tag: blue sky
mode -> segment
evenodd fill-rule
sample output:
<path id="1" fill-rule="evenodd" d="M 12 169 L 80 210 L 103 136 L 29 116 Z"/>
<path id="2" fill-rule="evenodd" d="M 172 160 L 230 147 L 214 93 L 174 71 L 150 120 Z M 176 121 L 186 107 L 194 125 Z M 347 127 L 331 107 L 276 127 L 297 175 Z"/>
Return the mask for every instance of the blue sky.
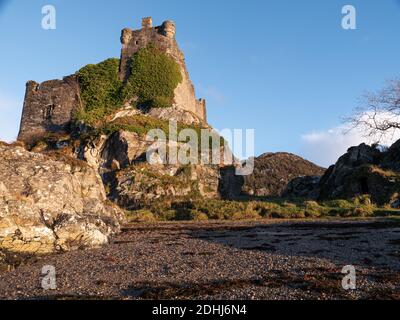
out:
<path id="1" fill-rule="evenodd" d="M 400 76 L 399 42 L 400 22 L 400 1 L 392 0 L 305 0 L 301 1 L 291 0 L 213 0 L 191 1 L 177 0 L 161 1 L 117 0 L 111 1 L 79 0 L 0 0 L 1 57 L 0 62 L 0 139 L 11 140 L 17 136 L 26 80 L 41 81 L 58 78 L 71 74 L 86 64 L 99 62 L 109 57 L 120 57 L 120 30 L 125 27 L 139 28 L 142 16 L 152 16 L 155 24 L 171 18 L 177 25 L 177 39 L 186 56 L 188 67 L 198 95 L 207 99 L 209 122 L 218 129 L 231 128 L 256 129 L 256 154 L 267 152 L 286 151 L 298 154 L 325 166 L 330 164 L 351 145 L 359 143 L 362 138 L 355 134 L 343 137 L 340 130 L 341 118 L 349 114 L 365 91 L 374 91 L 383 87 L 386 80 Z M 42 5 L 53 4 L 57 11 L 57 29 L 49 31 L 41 29 Z M 345 30 L 341 29 L 342 7 L 347 4 L 355 6 L 357 13 L 357 30 Z"/>

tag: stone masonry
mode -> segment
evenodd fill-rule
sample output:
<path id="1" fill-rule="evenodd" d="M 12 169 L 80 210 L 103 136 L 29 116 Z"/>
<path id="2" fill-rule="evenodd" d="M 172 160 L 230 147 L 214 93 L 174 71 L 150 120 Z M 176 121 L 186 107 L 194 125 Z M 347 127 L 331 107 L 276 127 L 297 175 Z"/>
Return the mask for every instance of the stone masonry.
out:
<path id="1" fill-rule="evenodd" d="M 44 82 L 40 84 L 33 81 L 29 81 L 26 86 L 26 91 L 20 129 L 18 140 L 28 142 L 40 137 L 49 132 L 68 132 L 69 130 L 73 113 L 80 104 L 80 93 L 78 82 L 74 76 L 70 76 L 60 80 L 53 80 Z"/>
<path id="2" fill-rule="evenodd" d="M 158 49 L 172 57 L 179 65 L 181 69 L 183 81 L 178 86 L 175 91 L 174 103 L 177 108 L 183 109 L 193 113 L 206 122 L 206 103 L 204 99 L 196 100 L 195 91 L 187 70 L 183 53 L 179 48 L 175 38 L 176 28 L 175 23 L 171 21 L 165 21 L 161 26 L 153 27 L 152 18 L 142 18 L 142 29 L 138 30 L 133 30 L 128 28 L 122 29 L 121 41 L 122 45 L 120 65 L 120 79 L 125 81 L 130 73 L 129 62 L 133 55 L 143 48 L 150 44 L 155 45 Z"/>

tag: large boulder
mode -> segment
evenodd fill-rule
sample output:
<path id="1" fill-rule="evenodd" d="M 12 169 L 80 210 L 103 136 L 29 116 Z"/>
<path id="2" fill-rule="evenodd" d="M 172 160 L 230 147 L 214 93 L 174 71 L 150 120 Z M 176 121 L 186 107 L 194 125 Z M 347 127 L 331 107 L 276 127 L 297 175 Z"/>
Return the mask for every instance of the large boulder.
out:
<path id="1" fill-rule="evenodd" d="M 381 152 L 376 148 L 371 147 L 365 144 L 362 144 L 357 147 L 349 148 L 346 154 L 339 158 L 335 165 L 330 167 L 322 178 L 321 181 L 321 189 L 320 198 L 324 199 L 333 198 L 342 198 L 344 199 L 353 197 L 356 195 L 369 193 L 365 175 L 355 174 L 356 170 L 358 172 L 360 167 L 365 167 L 370 165 L 377 164 Z"/>
<path id="2" fill-rule="evenodd" d="M 398 193 L 400 189 L 400 176 L 398 160 L 400 159 L 400 153 L 398 147 L 399 143 L 395 143 L 388 151 L 381 151 L 376 147 L 363 144 L 357 147 L 350 148 L 347 153 L 340 158 L 334 166 L 330 167 L 320 181 L 320 199 L 348 199 L 363 195 L 369 195 L 374 203 L 381 205 L 385 205 L 395 203 L 398 199 Z"/>
<path id="3" fill-rule="evenodd" d="M 105 192 L 101 179 L 95 170 L 82 161 L 67 157 L 56 153 L 44 154 L 30 152 L 19 146 L 12 146 L 1 143 L 0 148 L 0 248 L 16 252 L 43 253 L 97 247 L 108 243 L 109 237 L 119 231 L 120 224 L 123 220 L 123 212 L 114 205 L 107 201 Z"/>

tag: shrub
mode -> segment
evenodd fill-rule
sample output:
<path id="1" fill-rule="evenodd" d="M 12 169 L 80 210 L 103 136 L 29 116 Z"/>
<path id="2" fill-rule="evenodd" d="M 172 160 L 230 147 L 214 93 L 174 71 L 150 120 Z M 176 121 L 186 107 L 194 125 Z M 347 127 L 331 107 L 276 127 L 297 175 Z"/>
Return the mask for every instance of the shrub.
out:
<path id="1" fill-rule="evenodd" d="M 259 214 L 250 206 L 248 205 L 245 210 L 236 212 L 232 215 L 231 219 L 234 220 L 250 220 L 259 219 L 261 218 Z"/>
<path id="2" fill-rule="evenodd" d="M 272 218 L 272 217 L 277 215 L 280 214 L 281 208 L 279 204 L 267 202 L 258 202 L 255 207 L 255 210 L 257 210 L 259 216 L 260 216 L 263 218 Z"/>
<path id="3" fill-rule="evenodd" d="M 327 212 L 326 208 L 325 208 L 321 206 L 315 201 L 306 201 L 304 202 L 305 210 L 305 216 L 310 217 L 319 217 L 323 215 Z"/>
<path id="4" fill-rule="evenodd" d="M 119 63 L 119 59 L 111 58 L 97 64 L 90 64 L 82 68 L 76 73 L 81 91 L 81 98 L 83 102 L 83 109 L 76 114 L 77 120 L 81 120 L 91 124 L 102 119 L 111 112 L 122 104 L 122 99 L 121 92 L 123 84 L 118 78 Z"/>
<path id="5" fill-rule="evenodd" d="M 170 97 L 158 96 L 149 101 L 149 105 L 154 108 L 167 108 L 171 107 L 172 104 L 171 99 Z"/>
<path id="6" fill-rule="evenodd" d="M 131 222 L 136 222 L 140 223 L 149 222 L 154 222 L 158 219 L 155 218 L 153 213 L 149 210 L 139 210 L 133 212 L 128 215 Z"/>
<path id="7" fill-rule="evenodd" d="M 196 210 L 191 210 L 190 213 L 190 220 L 197 221 L 206 221 L 208 220 L 208 216 L 204 213 Z"/>
<path id="8" fill-rule="evenodd" d="M 168 107 L 172 106 L 175 89 L 182 80 L 182 75 L 179 66 L 174 59 L 151 45 L 138 51 L 133 57 L 131 61 L 131 73 L 123 91 L 123 96 L 127 99 L 137 96 L 139 99 L 139 105 L 146 108 L 155 107 Z"/>
<path id="9" fill-rule="evenodd" d="M 361 206 L 354 208 L 354 210 L 352 212 L 352 216 L 357 217 L 368 217 L 373 215 L 374 214 L 374 210 L 373 207 L 369 206 Z"/>
<path id="10" fill-rule="evenodd" d="M 362 196 L 358 196 L 353 199 L 353 202 L 356 206 L 361 205 L 371 206 L 372 204 L 372 203 L 371 199 L 369 195 L 360 195 Z"/>
<path id="11" fill-rule="evenodd" d="M 350 201 L 344 200 L 332 200 L 324 203 L 324 206 L 332 208 L 346 209 L 350 209 L 354 207 L 354 206 Z"/>

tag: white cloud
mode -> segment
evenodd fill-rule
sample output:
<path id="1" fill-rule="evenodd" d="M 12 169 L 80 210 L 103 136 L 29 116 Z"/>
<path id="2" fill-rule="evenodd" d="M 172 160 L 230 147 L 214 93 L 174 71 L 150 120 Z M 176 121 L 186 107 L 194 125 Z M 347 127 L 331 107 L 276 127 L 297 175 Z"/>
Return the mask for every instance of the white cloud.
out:
<path id="1" fill-rule="evenodd" d="M 338 158 L 345 154 L 350 147 L 357 146 L 362 143 L 370 144 L 376 142 L 373 140 L 365 137 L 361 131 L 357 129 L 349 130 L 343 125 L 341 125 L 325 131 L 314 131 L 304 135 L 301 138 L 302 142 L 300 150 L 301 155 L 321 166 L 328 167 L 336 162 Z M 390 145 L 400 139 L 400 132 L 396 131 L 386 137 L 382 142 L 384 145 Z"/>
<path id="2" fill-rule="evenodd" d="M 19 100 L 10 96 L 0 92 L 0 110 L 1 114 L 0 121 L 0 140 L 10 142 L 16 139 L 19 129 L 20 115 L 22 107 L 22 102 L 18 101 Z"/>

